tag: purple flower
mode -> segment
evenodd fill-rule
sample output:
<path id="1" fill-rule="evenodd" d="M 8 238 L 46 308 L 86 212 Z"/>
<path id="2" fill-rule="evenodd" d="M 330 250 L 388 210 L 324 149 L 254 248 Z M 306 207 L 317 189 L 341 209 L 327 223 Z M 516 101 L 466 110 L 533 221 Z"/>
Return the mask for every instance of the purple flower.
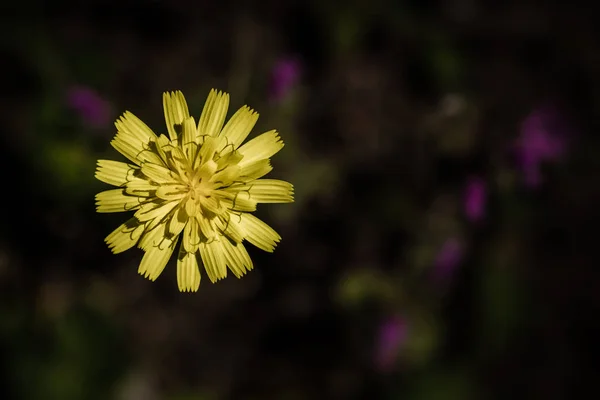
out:
<path id="1" fill-rule="evenodd" d="M 478 222 L 484 217 L 486 206 L 486 183 L 481 177 L 471 177 L 467 183 L 464 195 L 464 211 L 467 219 L 473 222 Z"/>
<path id="2" fill-rule="evenodd" d="M 523 173 L 523 177 L 526 184 L 531 187 L 535 187 L 540 185 L 542 181 L 541 168 L 543 162 L 550 161 L 559 161 L 563 156 L 566 149 L 566 143 L 570 130 L 563 116 L 555 105 L 545 105 L 537 108 L 522 121 L 521 128 L 521 133 L 517 143 L 517 161 Z"/>
<path id="3" fill-rule="evenodd" d="M 439 281 L 446 281 L 452 278 L 456 269 L 462 261 L 464 253 L 464 245 L 456 238 L 448 238 L 443 244 L 437 255 L 434 266 L 433 273 L 434 280 Z"/>
<path id="4" fill-rule="evenodd" d="M 107 126 L 111 120 L 111 108 L 110 103 L 105 100 L 96 92 L 90 88 L 82 86 L 73 86 L 68 90 L 66 99 L 68 106 L 77 112 L 86 124 L 94 128 L 101 128 Z"/>
<path id="5" fill-rule="evenodd" d="M 281 101 L 287 96 L 291 89 L 295 86 L 299 79 L 301 71 L 301 66 L 299 61 L 294 58 L 283 58 L 276 62 L 271 72 L 270 93 L 270 97 L 272 101 Z"/>
<path id="6" fill-rule="evenodd" d="M 405 318 L 398 316 L 393 316 L 385 321 L 379 328 L 376 344 L 375 359 L 376 368 L 383 372 L 388 372 L 393 368 L 399 354 L 408 337 L 408 324 Z"/>

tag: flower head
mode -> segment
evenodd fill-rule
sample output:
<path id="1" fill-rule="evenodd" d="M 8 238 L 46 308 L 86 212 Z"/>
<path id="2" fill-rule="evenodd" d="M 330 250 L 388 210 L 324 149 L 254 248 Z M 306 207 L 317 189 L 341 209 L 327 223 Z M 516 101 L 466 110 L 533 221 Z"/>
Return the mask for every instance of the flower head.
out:
<path id="1" fill-rule="evenodd" d="M 74 86 L 68 90 L 66 99 L 68 106 L 77 112 L 86 124 L 96 128 L 107 126 L 110 121 L 111 108 L 109 103 L 93 90 L 87 87 L 79 86 Z"/>
<path id="2" fill-rule="evenodd" d="M 119 188 L 96 194 L 97 212 L 135 211 L 134 216 L 105 238 L 113 253 L 120 253 L 136 245 L 145 252 L 137 272 L 153 281 L 161 274 L 181 237 L 177 260 L 177 279 L 180 291 L 196 291 L 200 283 L 199 265 L 203 265 L 211 282 L 226 278 L 228 268 L 238 279 L 254 267 L 243 243 L 244 240 L 268 252 L 272 252 L 281 238 L 273 229 L 252 214 L 258 203 L 280 203 L 293 202 L 293 186 L 288 182 L 270 179 L 260 179 L 272 170 L 270 158 L 283 147 L 283 143 L 275 130 L 264 133 L 242 145 L 257 121 L 258 114 L 246 106 L 238 110 L 224 126 L 229 102 L 229 94 L 211 90 L 197 124 L 190 114 L 182 92 L 166 93 L 162 96 L 168 135 L 157 135 L 131 112 L 125 112 L 116 123 L 117 133 L 111 145 L 132 162 L 128 163 L 99 159 L 96 178 Z"/>

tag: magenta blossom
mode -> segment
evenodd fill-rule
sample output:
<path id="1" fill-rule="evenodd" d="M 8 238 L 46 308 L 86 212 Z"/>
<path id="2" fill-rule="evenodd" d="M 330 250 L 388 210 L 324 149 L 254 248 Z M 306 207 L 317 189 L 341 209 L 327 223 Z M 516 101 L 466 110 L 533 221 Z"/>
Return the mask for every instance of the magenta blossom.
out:
<path id="1" fill-rule="evenodd" d="M 80 116 L 84 123 L 94 128 L 100 128 L 108 126 L 112 120 L 110 103 L 105 100 L 96 92 L 90 88 L 82 86 L 74 86 L 68 90 L 66 99 L 68 106 L 77 112 Z"/>
<path id="2" fill-rule="evenodd" d="M 464 211 L 466 216 L 469 221 L 474 222 L 480 221 L 484 216 L 486 208 L 487 186 L 485 181 L 479 177 L 471 177 L 468 181 L 465 189 L 464 198 Z"/>
<path id="3" fill-rule="evenodd" d="M 524 119 L 521 125 L 521 132 L 516 146 L 517 156 L 517 160 L 522 171 L 525 184 L 531 187 L 539 186 L 543 180 L 541 172 L 542 163 L 549 161 L 558 161 L 565 155 L 567 138 L 570 131 L 563 116 L 557 108 L 550 105 L 537 108 Z"/>
<path id="4" fill-rule="evenodd" d="M 299 61 L 294 58 L 283 58 L 276 62 L 271 72 L 270 93 L 270 97 L 272 101 L 281 101 L 288 95 L 290 91 L 297 83 L 300 77 L 301 71 L 301 66 Z"/>
<path id="5" fill-rule="evenodd" d="M 445 281 L 450 280 L 463 259 L 464 253 L 464 245 L 458 238 L 448 238 L 443 244 L 436 257 L 433 272 L 433 279 L 437 281 Z"/>
<path id="6" fill-rule="evenodd" d="M 398 316 L 393 316 L 385 321 L 379 328 L 376 344 L 375 359 L 375 363 L 378 370 L 382 372 L 388 372 L 392 370 L 400 352 L 405 344 L 409 334 L 408 324 L 405 318 Z"/>

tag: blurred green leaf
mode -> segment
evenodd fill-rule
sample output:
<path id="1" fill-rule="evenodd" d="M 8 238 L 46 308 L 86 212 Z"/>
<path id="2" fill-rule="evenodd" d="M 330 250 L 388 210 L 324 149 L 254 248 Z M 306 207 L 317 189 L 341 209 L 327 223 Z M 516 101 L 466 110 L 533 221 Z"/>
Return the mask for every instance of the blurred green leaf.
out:
<path id="1" fill-rule="evenodd" d="M 411 389 L 408 396 L 403 399 L 426 400 L 461 400 L 478 399 L 477 388 L 477 384 L 473 380 L 473 376 L 468 369 L 458 366 L 452 366 L 442 370 L 432 371 L 428 371 L 424 373 L 411 385 Z"/>
<path id="2" fill-rule="evenodd" d="M 521 287 L 518 277 L 515 256 L 515 248 L 512 236 L 500 237 L 492 246 L 486 258 L 489 262 L 482 266 L 480 293 L 481 303 L 481 316 L 480 320 L 482 324 L 481 339 L 481 353 L 490 356 L 503 352 L 506 348 L 512 336 L 518 328 L 524 305 L 522 301 Z"/>
<path id="3" fill-rule="evenodd" d="M 409 318 L 410 320 L 407 343 L 406 342 L 403 358 L 407 363 L 415 367 L 421 367 L 428 364 L 434 356 L 440 340 L 440 327 L 438 322 L 432 314 L 425 310 L 413 310 Z"/>
<path id="4" fill-rule="evenodd" d="M 431 70 L 433 79 L 435 80 L 439 89 L 444 92 L 453 92 L 462 88 L 462 73 L 465 69 L 462 58 L 456 50 L 444 32 L 437 33 L 430 34 L 430 39 L 427 45 L 427 58 L 429 67 Z"/>
<path id="5" fill-rule="evenodd" d="M 99 400 L 112 397 L 113 386 L 124 371 L 128 361 L 119 333 L 107 318 L 90 309 L 82 309 L 69 312 L 59 319 L 33 325 L 22 325 L 17 337 L 13 337 L 12 369 L 10 373 L 11 380 L 15 385 L 13 389 L 21 399 L 74 400 L 84 399 Z"/>
<path id="6" fill-rule="evenodd" d="M 349 306 L 356 306 L 361 304 L 365 301 L 371 299 L 387 301 L 400 296 L 398 292 L 399 288 L 398 285 L 394 285 L 394 281 L 389 279 L 384 273 L 375 269 L 363 269 L 361 270 L 355 270 L 340 279 L 336 292 L 336 298 L 342 305 Z"/>
<path id="7" fill-rule="evenodd" d="M 294 194 L 295 200 L 294 204 L 283 207 L 272 207 L 269 211 L 278 219 L 285 221 L 290 221 L 296 217 L 298 212 L 307 201 L 315 197 L 325 197 L 331 193 L 337 185 L 338 179 L 338 172 L 334 163 L 326 161 L 302 163 L 294 165 L 292 170 L 285 173 L 285 180 L 291 182 L 294 186 Z"/>
<path id="8" fill-rule="evenodd" d="M 167 400 L 217 400 L 220 398 L 217 393 L 212 391 L 208 391 L 202 390 L 202 391 L 191 393 L 183 392 L 185 393 L 179 393 L 172 395 L 168 396 Z"/>
<path id="9" fill-rule="evenodd" d="M 39 175 L 43 175 L 45 179 L 43 184 L 50 193 L 57 197 L 63 198 L 68 201 L 77 201 L 82 198 L 88 198 L 92 193 L 96 182 L 94 178 L 95 164 L 95 158 L 88 148 L 78 142 L 60 141 L 49 140 L 45 143 L 40 152 L 37 162 L 40 168 Z"/>

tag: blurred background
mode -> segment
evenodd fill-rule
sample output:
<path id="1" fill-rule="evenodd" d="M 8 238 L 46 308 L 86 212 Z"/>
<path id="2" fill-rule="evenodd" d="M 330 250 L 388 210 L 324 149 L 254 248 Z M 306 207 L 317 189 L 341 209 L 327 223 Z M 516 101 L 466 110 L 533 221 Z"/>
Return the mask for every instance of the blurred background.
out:
<path id="1" fill-rule="evenodd" d="M 1 205 L 5 215 L 0 228 L 0 339 L 2 367 L 1 399 L 233 400 L 238 399 L 375 399 L 448 400 L 525 398 L 546 400 L 591 397 L 599 391 L 600 275 L 597 260 L 597 221 L 599 156 L 600 58 L 597 22 L 593 12 L 572 2 L 444 0 L 296 1 L 95 1 L 71 3 L 22 0 L 1 6 L 0 48 L 3 69 L 0 120 Z M 230 92 L 232 110 L 248 104 L 262 114 L 253 135 L 276 127 L 287 145 L 274 159 L 273 177 L 293 182 L 297 191 L 295 204 L 259 206 L 258 214 L 284 237 L 273 255 L 248 246 L 256 269 L 241 280 L 232 277 L 212 285 L 205 274 L 198 294 L 181 294 L 177 289 L 174 259 L 154 284 L 138 275 L 139 249 L 112 256 L 102 239 L 128 217 L 124 214 L 95 214 L 94 194 L 109 187 L 93 178 L 97 158 L 123 159 L 108 143 L 115 133 L 114 120 L 125 110 L 132 111 L 156 131 L 164 132 L 161 92 L 182 89 L 196 119 L 212 87 Z"/>

